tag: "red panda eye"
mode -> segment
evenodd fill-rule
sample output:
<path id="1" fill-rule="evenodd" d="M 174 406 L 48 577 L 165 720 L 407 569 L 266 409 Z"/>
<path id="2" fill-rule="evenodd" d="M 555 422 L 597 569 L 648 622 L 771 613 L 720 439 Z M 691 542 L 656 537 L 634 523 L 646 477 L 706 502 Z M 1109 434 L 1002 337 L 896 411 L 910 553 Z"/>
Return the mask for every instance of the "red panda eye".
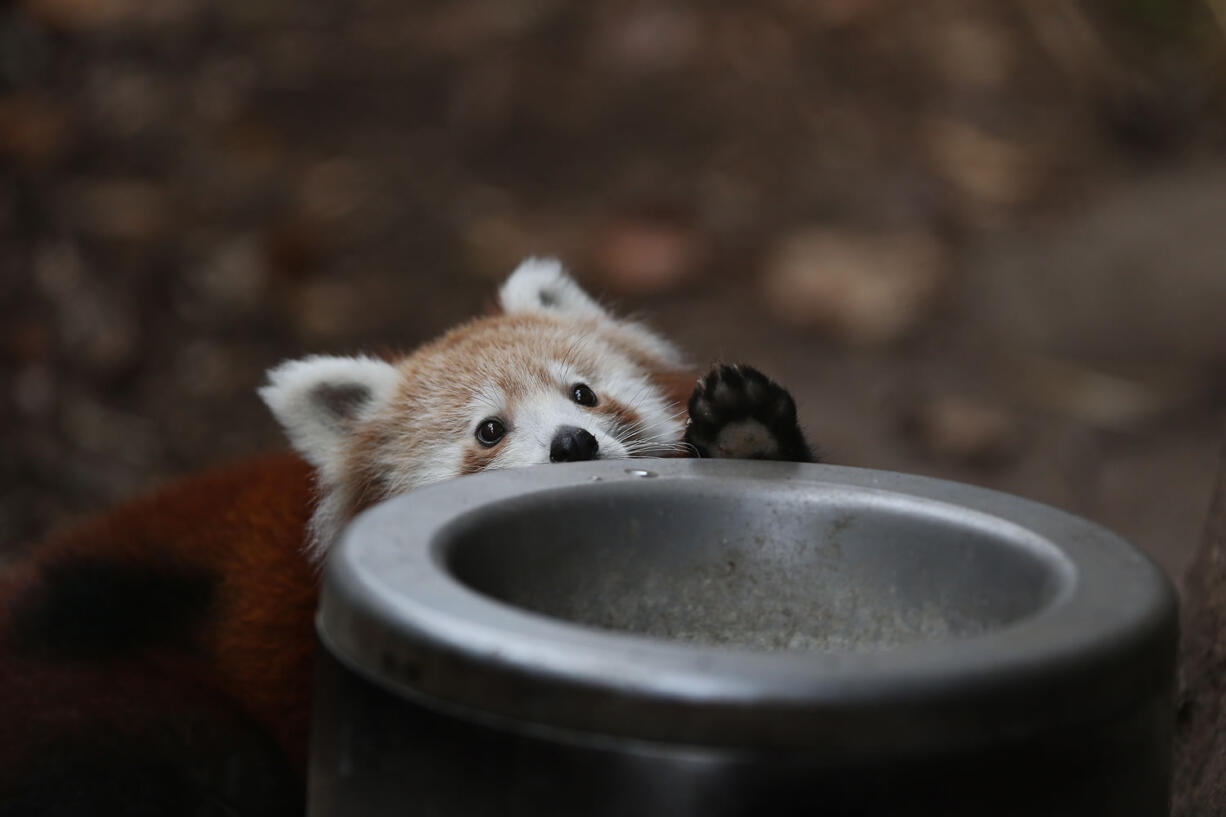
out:
<path id="1" fill-rule="evenodd" d="M 495 418 L 488 418 L 480 422 L 474 435 L 480 444 L 487 447 L 491 447 L 498 443 L 506 433 L 506 429 L 502 422 Z"/>
<path id="2" fill-rule="evenodd" d="M 572 386 L 572 398 L 577 404 L 589 407 L 597 405 L 597 397 L 590 387 L 583 383 L 579 383 Z"/>

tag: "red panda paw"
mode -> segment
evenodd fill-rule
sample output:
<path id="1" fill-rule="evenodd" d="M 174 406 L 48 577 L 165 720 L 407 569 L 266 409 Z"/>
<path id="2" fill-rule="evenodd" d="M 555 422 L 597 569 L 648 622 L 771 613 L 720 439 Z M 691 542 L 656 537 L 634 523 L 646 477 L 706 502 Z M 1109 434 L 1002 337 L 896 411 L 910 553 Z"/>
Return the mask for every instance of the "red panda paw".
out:
<path id="1" fill-rule="evenodd" d="M 688 402 L 689 420 L 684 439 L 704 458 L 762 459 L 801 462 L 817 461 L 798 424 L 795 403 L 788 391 L 752 367 L 741 365 L 719 365 L 700 380 Z"/>

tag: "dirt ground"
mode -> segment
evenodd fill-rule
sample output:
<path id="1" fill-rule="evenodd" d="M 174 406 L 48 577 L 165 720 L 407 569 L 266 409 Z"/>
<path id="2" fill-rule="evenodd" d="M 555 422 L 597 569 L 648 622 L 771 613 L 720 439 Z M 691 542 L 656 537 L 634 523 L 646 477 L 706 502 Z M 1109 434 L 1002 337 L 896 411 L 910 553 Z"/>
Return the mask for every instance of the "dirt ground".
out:
<path id="1" fill-rule="evenodd" d="M 1226 397 L 1226 43 L 1213 3 L 1171 0 L 1001 0 L 765 0 L 751 4 L 533 0 L 426 2 L 418 0 L 17 0 L 0 8 L 0 547 L 17 547 L 56 523 L 136 493 L 167 477 L 283 444 L 254 391 L 269 365 L 304 353 L 407 349 L 484 307 L 500 277 L 528 253 L 560 255 L 590 288 L 681 341 L 697 363 L 744 359 L 794 388 L 807 428 L 830 462 L 924 473 L 991 486 L 1065 507 L 1123 532 L 1180 577 L 1204 522 Z"/>

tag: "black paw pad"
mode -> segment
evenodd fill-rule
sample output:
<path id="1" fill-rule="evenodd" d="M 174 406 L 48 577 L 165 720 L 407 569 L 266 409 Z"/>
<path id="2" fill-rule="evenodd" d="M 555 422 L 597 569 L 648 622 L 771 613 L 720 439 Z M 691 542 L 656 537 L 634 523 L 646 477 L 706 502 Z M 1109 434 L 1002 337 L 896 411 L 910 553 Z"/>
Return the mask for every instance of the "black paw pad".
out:
<path id="1" fill-rule="evenodd" d="M 754 368 L 741 365 L 723 365 L 715 368 L 700 381 L 688 403 L 690 421 L 684 438 L 702 457 L 764 459 L 810 462 L 816 461 L 798 425 L 794 400 L 786 390 Z"/>

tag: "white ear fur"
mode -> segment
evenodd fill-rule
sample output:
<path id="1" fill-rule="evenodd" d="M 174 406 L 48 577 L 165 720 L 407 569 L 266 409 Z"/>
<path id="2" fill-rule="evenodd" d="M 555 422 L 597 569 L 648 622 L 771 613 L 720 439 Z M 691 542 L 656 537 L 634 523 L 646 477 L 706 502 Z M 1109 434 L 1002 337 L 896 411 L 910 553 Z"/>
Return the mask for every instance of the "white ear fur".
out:
<path id="1" fill-rule="evenodd" d="M 596 318 L 607 317 L 606 312 L 567 274 L 559 261 L 553 258 L 528 258 L 511 273 L 500 289 L 498 298 L 505 313 L 542 312 L 580 318 Z"/>
<path id="2" fill-rule="evenodd" d="M 287 361 L 268 371 L 269 384 L 259 389 L 259 394 L 285 430 L 293 447 L 309 462 L 317 468 L 324 482 L 334 482 L 339 476 L 345 444 L 357 425 L 391 398 L 397 379 L 396 368 L 389 363 L 369 357 L 310 356 L 299 360 Z"/>

